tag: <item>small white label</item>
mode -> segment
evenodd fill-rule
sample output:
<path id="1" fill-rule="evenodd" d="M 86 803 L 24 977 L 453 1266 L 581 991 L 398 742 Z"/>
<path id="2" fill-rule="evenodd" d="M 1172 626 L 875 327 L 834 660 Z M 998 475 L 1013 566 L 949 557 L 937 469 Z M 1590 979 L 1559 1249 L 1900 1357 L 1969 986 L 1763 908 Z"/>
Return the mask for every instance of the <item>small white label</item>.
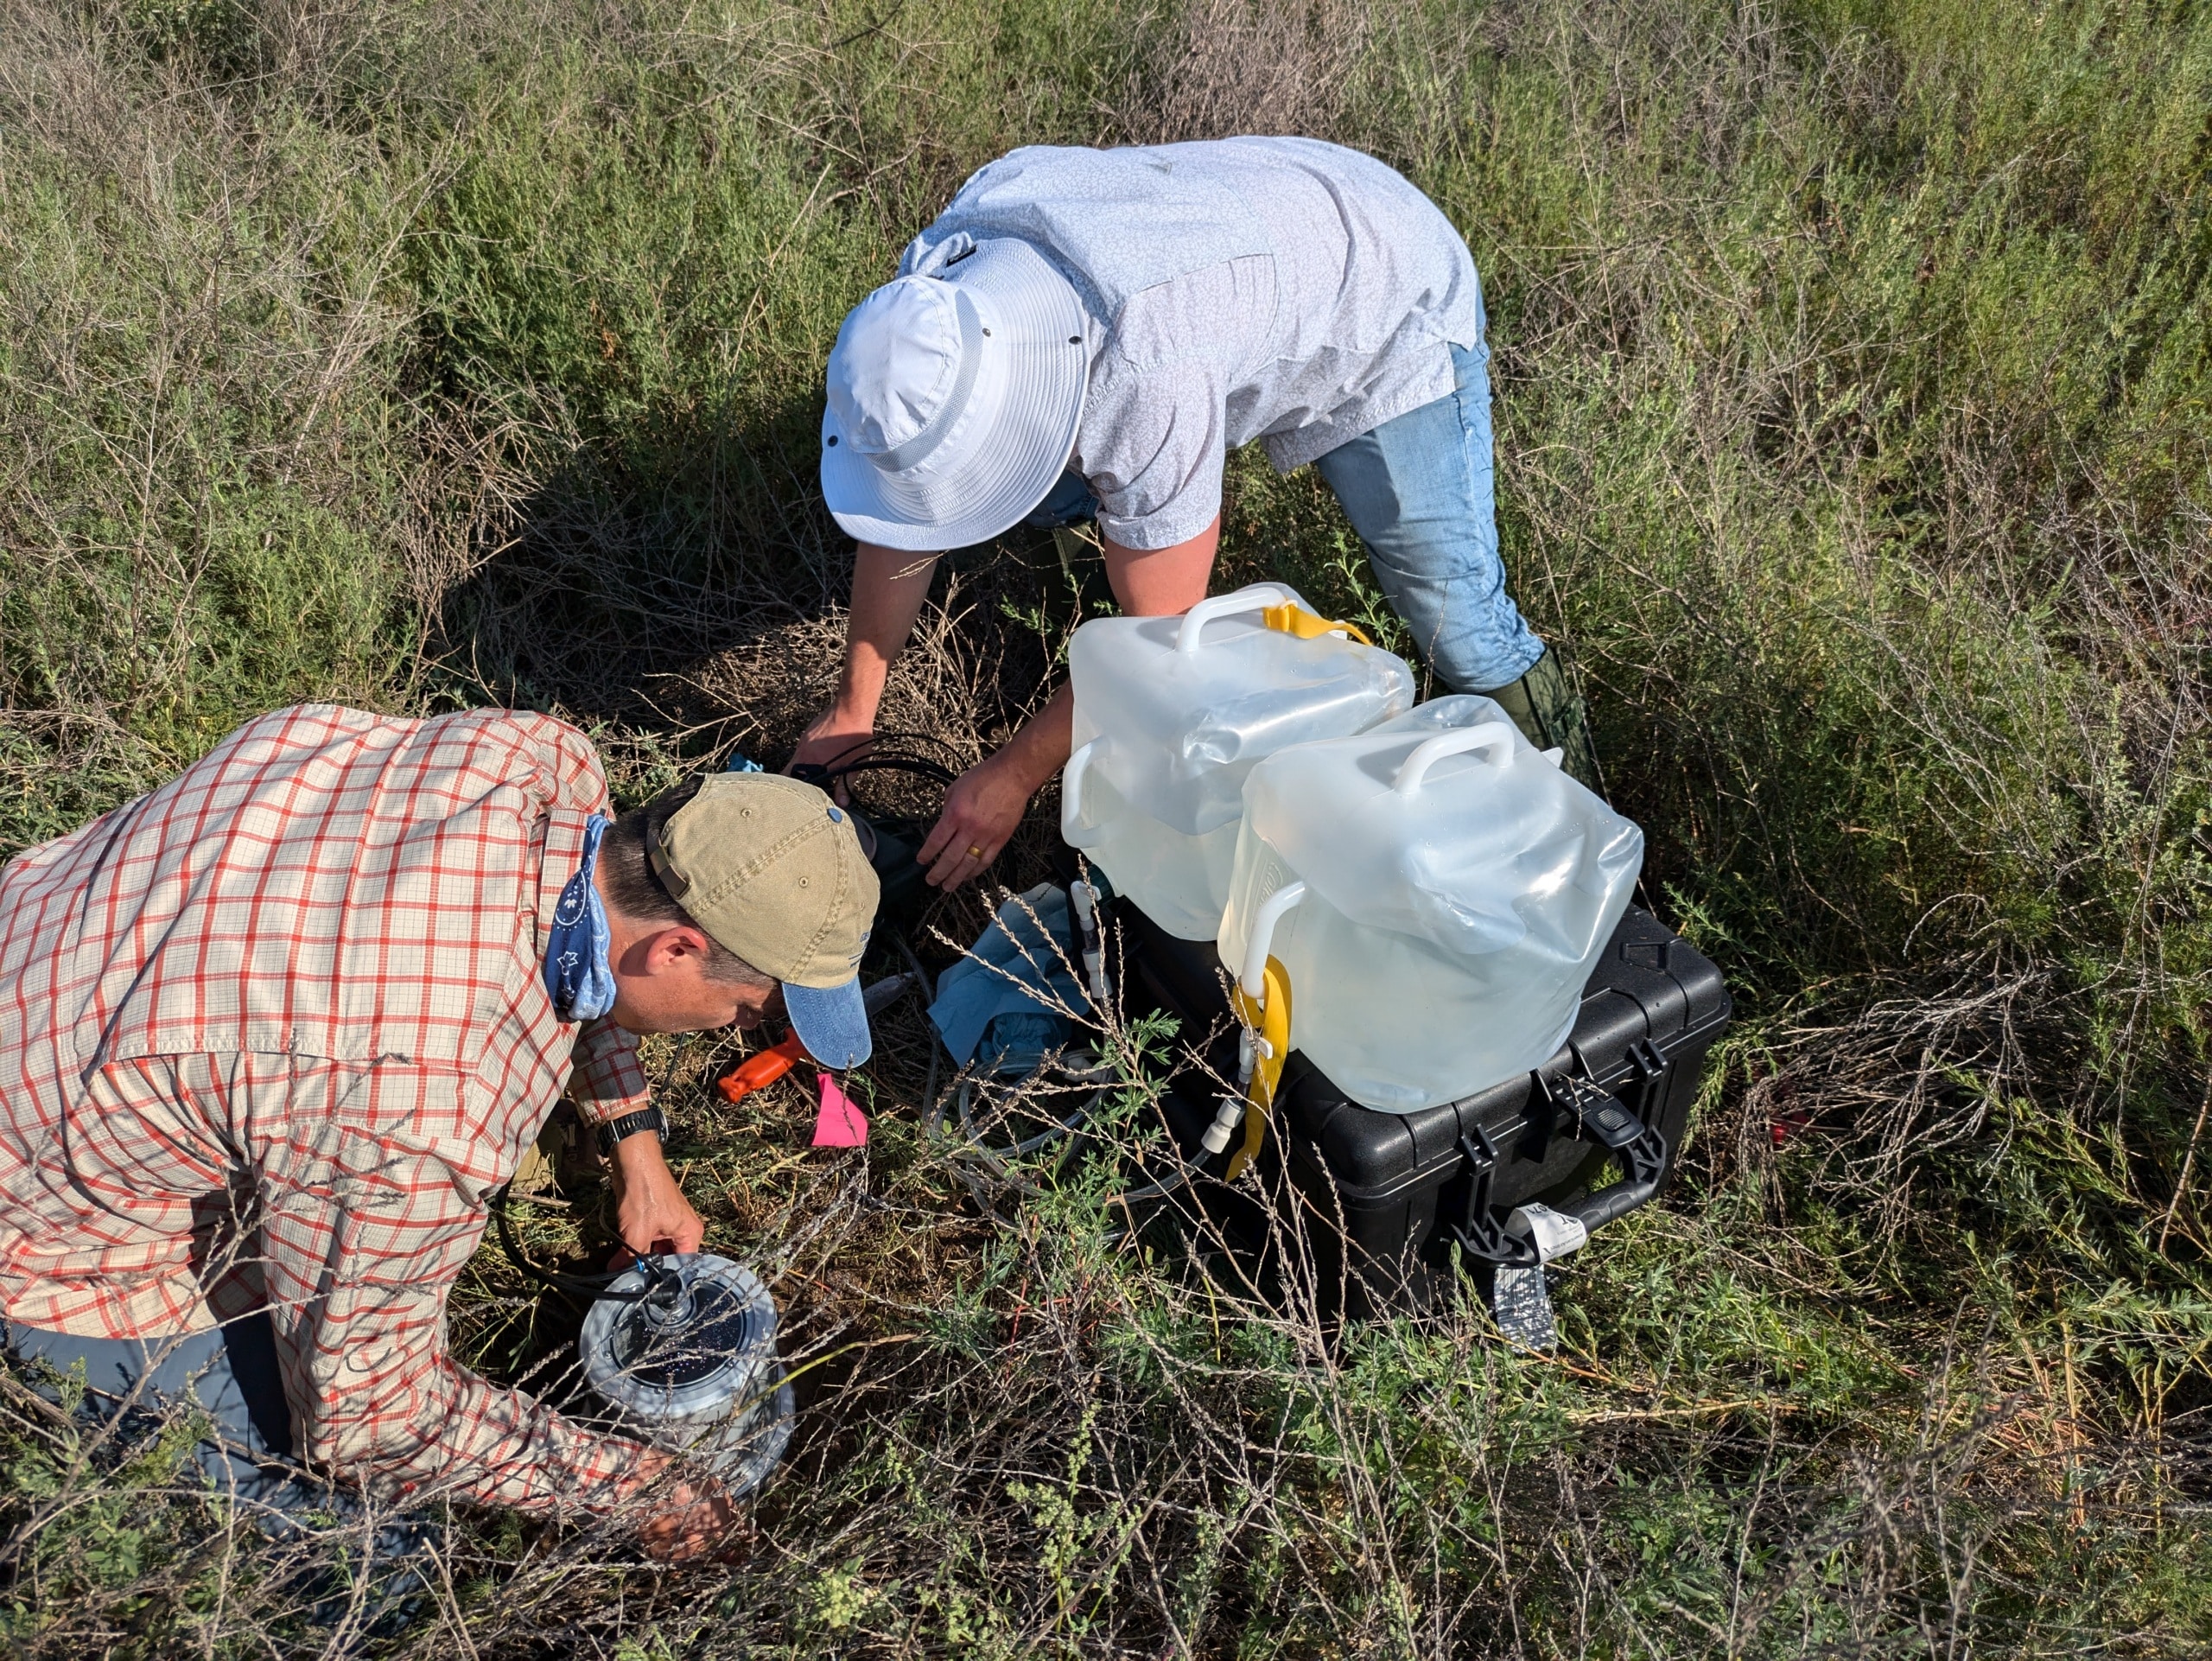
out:
<path id="1" fill-rule="evenodd" d="M 1587 1243 L 1588 1234 L 1586 1225 L 1577 1218 L 1557 1212 L 1544 1205 L 1533 1203 L 1516 1209 L 1508 1219 L 1507 1231 L 1512 1235 L 1532 1238 L 1542 1263 L 1549 1263 L 1576 1251 Z"/>

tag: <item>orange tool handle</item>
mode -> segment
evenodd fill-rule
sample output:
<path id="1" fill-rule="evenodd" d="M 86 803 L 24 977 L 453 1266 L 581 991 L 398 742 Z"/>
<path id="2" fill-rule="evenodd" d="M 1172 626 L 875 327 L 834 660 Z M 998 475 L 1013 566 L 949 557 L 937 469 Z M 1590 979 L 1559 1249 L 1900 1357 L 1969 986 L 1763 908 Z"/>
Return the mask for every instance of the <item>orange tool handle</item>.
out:
<path id="1" fill-rule="evenodd" d="M 798 1062 L 810 1059 L 795 1033 L 771 1048 L 753 1055 L 718 1082 L 726 1100 L 733 1104 L 753 1091 L 776 1081 Z"/>

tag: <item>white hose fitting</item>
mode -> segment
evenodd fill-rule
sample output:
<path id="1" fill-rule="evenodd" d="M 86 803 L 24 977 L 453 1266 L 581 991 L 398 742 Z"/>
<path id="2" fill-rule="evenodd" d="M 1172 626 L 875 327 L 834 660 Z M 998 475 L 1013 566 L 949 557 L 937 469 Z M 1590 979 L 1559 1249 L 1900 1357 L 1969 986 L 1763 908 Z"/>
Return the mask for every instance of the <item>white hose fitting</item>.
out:
<path id="1" fill-rule="evenodd" d="M 1208 1155 L 1217 1155 L 1225 1150 L 1232 1136 L 1244 1117 L 1244 1103 L 1241 1098 L 1224 1096 L 1214 1120 L 1204 1135 L 1201 1143 Z"/>
<path id="2" fill-rule="evenodd" d="M 1096 892 L 1085 880 L 1078 879 L 1070 884 L 1071 899 L 1075 909 L 1082 947 L 1081 954 L 1092 998 L 1094 1013 L 1103 1018 L 1108 997 L 1103 963 L 1103 943 L 1098 926 Z"/>

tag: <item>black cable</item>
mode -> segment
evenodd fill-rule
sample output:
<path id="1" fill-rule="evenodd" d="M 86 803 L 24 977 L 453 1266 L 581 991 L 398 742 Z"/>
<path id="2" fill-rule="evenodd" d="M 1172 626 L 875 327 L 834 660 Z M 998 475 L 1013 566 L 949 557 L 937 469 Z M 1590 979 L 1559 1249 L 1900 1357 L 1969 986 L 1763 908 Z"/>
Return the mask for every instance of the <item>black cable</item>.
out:
<path id="1" fill-rule="evenodd" d="M 891 732 L 876 734 L 856 741 L 837 753 L 826 766 L 833 768 L 843 763 L 845 758 L 872 748 L 884 748 L 917 743 L 931 747 L 958 760 L 959 751 L 950 741 L 935 732 L 895 730 Z"/>
<path id="2" fill-rule="evenodd" d="M 850 779 L 859 773 L 893 772 L 915 775 L 948 789 L 958 777 L 951 770 L 925 757 L 895 754 L 866 757 L 833 770 L 804 763 L 793 767 L 793 776 L 822 787 Z"/>
<path id="3" fill-rule="evenodd" d="M 958 761 L 958 753 L 949 741 L 931 733 L 893 732 L 862 738 L 838 751 L 829 761 L 793 764 L 791 775 L 823 788 L 862 772 L 905 772 L 949 787 L 959 775 L 955 767 L 911 748 L 916 744 L 931 747 Z"/>
<path id="4" fill-rule="evenodd" d="M 613 1283 L 628 1273 L 626 1270 L 602 1274 L 576 1274 L 544 1269 L 530 1259 L 516 1242 L 508 1219 L 509 1188 L 502 1186 L 490 1201 L 501 1245 L 512 1263 L 528 1276 L 555 1289 L 584 1299 L 632 1302 L 668 1300 L 681 1294 L 681 1278 L 674 1270 L 663 1267 L 657 1257 L 647 1256 L 636 1260 L 645 1283 L 636 1289 L 615 1291 Z"/>

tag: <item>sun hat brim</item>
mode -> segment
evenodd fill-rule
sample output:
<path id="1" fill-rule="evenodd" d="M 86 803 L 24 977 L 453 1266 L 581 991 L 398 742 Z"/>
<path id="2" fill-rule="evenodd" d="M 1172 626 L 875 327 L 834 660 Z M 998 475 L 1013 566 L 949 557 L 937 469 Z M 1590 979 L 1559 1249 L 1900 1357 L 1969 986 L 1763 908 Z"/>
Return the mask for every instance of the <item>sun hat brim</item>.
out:
<path id="1" fill-rule="evenodd" d="M 988 541 L 1017 525 L 1044 500 L 1064 471 L 1075 446 L 1089 381 L 1090 334 L 1083 302 L 1071 283 L 1030 245 L 1010 238 L 978 243 L 975 253 L 939 269 L 934 276 L 967 289 L 991 326 L 985 370 L 978 375 L 969 417 L 919 463 L 901 473 L 887 472 L 856 449 L 830 405 L 823 416 L 821 480 L 825 500 L 842 529 L 861 541 L 902 550 L 944 551 Z"/>

